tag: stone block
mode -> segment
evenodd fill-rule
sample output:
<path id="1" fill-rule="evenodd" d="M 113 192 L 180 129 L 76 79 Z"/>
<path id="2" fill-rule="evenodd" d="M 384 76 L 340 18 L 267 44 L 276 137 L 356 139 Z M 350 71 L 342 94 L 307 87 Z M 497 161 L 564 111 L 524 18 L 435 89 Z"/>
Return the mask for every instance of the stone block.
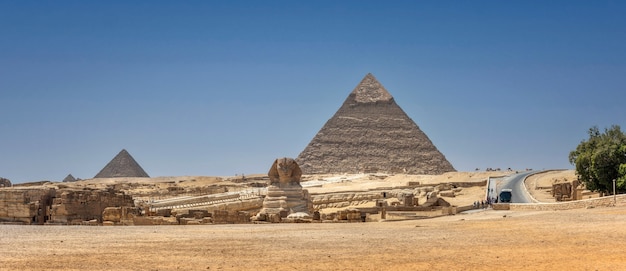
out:
<path id="1" fill-rule="evenodd" d="M 495 203 L 497 204 L 492 204 L 493 211 L 494 210 L 509 210 L 510 208 L 510 204 L 506 203 Z"/>
<path id="2" fill-rule="evenodd" d="M 450 190 L 444 190 L 446 191 L 441 191 L 439 192 L 439 196 L 446 197 L 455 197 L 455 195 L 454 191 Z"/>
<path id="3" fill-rule="evenodd" d="M 121 221 L 122 216 L 121 211 L 121 207 L 109 207 L 105 208 L 102 214 L 102 220 L 105 221 L 109 221 L 113 222 L 118 223 Z"/>

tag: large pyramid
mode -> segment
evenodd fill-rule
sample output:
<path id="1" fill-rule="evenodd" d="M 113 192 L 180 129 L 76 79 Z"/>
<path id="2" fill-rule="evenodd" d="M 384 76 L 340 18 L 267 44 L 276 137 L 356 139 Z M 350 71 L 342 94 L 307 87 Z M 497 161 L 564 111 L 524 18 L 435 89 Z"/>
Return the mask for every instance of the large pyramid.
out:
<path id="1" fill-rule="evenodd" d="M 415 123 L 396 103 L 391 95 L 377 80 L 372 74 L 367 74 L 349 95 L 343 104 L 335 114 L 321 129 L 296 159 L 304 174 L 378 172 L 420 174 L 439 174 L 456 171 L 452 165 Z"/>
<path id="2" fill-rule="evenodd" d="M 128 177 L 149 177 L 147 173 L 143 169 L 125 149 L 123 149 L 93 178 L 105 178 Z"/>

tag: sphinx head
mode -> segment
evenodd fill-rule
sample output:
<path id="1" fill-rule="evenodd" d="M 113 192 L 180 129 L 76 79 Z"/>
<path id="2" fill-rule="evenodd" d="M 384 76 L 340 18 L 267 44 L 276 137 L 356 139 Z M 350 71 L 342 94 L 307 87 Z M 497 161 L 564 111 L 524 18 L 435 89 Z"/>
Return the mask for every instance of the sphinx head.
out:
<path id="1" fill-rule="evenodd" d="M 302 173 L 296 161 L 291 158 L 284 157 L 276 159 L 269 171 L 269 176 L 272 183 L 287 183 L 300 182 L 300 180 Z"/>

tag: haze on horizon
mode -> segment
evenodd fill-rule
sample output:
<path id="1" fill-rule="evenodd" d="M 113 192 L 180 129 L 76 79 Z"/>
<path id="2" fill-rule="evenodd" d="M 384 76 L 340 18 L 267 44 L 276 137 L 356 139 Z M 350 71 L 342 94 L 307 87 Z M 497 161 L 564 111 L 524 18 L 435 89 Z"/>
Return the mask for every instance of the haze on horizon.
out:
<path id="1" fill-rule="evenodd" d="M 74 1 L 42 2 L 0 1 L 0 102 L 0 176 L 17 183 L 42 180 L 60 181 L 68 174 L 85 179 L 94 177 L 121 149 L 126 149 L 150 176 L 264 174 L 276 157 L 297 157 L 364 76 L 371 72 L 458 171 L 472 171 L 476 168 L 572 168 L 566 158 L 592 127 L 625 126 L 626 45 L 626 1 L 560 1 L 538 2 L 461 1 L 447 2 L 318 1 L 311 3 L 285 1 L 189 2 L 148 1 L 142 2 L 109 1 L 104 3 Z"/>

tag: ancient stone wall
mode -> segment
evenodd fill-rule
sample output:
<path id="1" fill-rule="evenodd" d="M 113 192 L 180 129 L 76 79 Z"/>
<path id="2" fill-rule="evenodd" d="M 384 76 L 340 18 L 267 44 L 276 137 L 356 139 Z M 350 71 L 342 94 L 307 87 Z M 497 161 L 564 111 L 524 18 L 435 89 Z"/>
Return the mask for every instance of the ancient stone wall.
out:
<path id="1" fill-rule="evenodd" d="M 139 226 L 140 225 L 179 225 L 179 221 L 175 217 L 149 216 L 137 216 L 133 218 L 133 225 Z"/>
<path id="2" fill-rule="evenodd" d="M 240 212 L 242 211 L 237 212 L 221 211 L 217 210 L 212 213 L 212 220 L 214 224 L 236 224 L 249 223 L 250 221 L 250 214 L 246 212 Z"/>
<path id="3" fill-rule="evenodd" d="M 577 209 L 586 208 L 614 206 L 614 197 L 612 196 L 605 197 L 589 199 L 573 201 L 552 203 L 537 203 L 527 204 L 513 203 L 509 204 L 510 211 L 511 210 L 521 211 L 526 210 L 532 210 L 547 211 L 562 210 Z M 616 204 L 620 206 L 626 205 L 626 195 L 616 195 Z"/>
<path id="4" fill-rule="evenodd" d="M 130 207 L 134 206 L 134 202 L 131 196 L 125 194 L 120 192 L 116 192 L 112 190 L 61 190 L 57 192 L 57 197 L 53 199 L 51 210 L 51 214 L 49 223 L 58 223 L 62 224 L 73 223 L 79 223 L 83 221 L 94 220 L 102 223 L 102 213 L 106 207 Z"/>
<path id="5" fill-rule="evenodd" d="M 103 223 L 106 222 L 110 222 L 111 225 L 134 225 L 133 220 L 136 217 L 140 215 L 140 210 L 136 207 L 130 207 L 124 206 L 126 207 L 107 207 L 103 210 L 102 215 L 102 219 Z"/>
<path id="6" fill-rule="evenodd" d="M 230 190 L 228 186 L 220 185 L 197 186 L 183 187 L 179 186 L 179 184 L 173 181 L 167 183 L 167 188 L 161 183 L 136 183 L 132 182 L 126 183 L 119 183 L 114 185 L 115 190 L 124 192 L 127 194 L 131 195 L 135 198 L 143 198 L 147 199 L 152 198 L 164 198 L 180 196 L 180 195 L 187 196 L 202 196 L 211 194 L 224 193 Z"/>
<path id="7" fill-rule="evenodd" d="M 346 220 L 349 222 L 365 222 L 364 219 L 365 218 L 361 213 L 359 210 L 341 210 L 336 213 L 336 219 L 339 220 Z"/>
<path id="8" fill-rule="evenodd" d="M 181 211 L 191 209 L 201 209 L 209 211 L 207 212 L 212 212 L 215 210 L 238 211 L 259 211 L 262 207 L 263 201 L 263 197 L 252 197 L 250 198 L 243 198 L 232 200 L 225 201 L 221 202 L 209 202 L 210 205 L 202 205 L 204 204 L 196 205 L 184 205 L 173 208 L 171 210 Z M 158 213 L 165 209 L 159 209 Z"/>
<path id="9" fill-rule="evenodd" d="M 164 208 L 175 209 L 180 209 L 185 208 L 188 206 L 190 207 L 202 205 L 210 205 L 231 200 L 235 200 L 241 198 L 241 194 L 223 194 L 215 195 L 211 194 L 209 195 L 205 195 L 193 197 L 177 198 L 162 200 L 150 204 L 151 208 L 156 210 Z"/>
<path id="10" fill-rule="evenodd" d="M 334 208 L 342 208 L 361 204 L 373 201 L 383 198 L 383 194 L 379 192 L 350 192 L 348 193 L 342 193 L 320 194 L 311 196 L 313 204 L 315 209 Z"/>
<path id="11" fill-rule="evenodd" d="M 578 179 L 570 182 L 565 181 L 558 183 L 554 183 L 552 186 L 552 195 L 557 201 L 561 201 L 578 200 L 577 195 L 578 195 L 577 191 L 579 184 Z"/>
<path id="12" fill-rule="evenodd" d="M 214 212 L 219 210 L 224 211 L 236 212 L 241 211 L 248 211 L 252 213 L 258 212 L 262 207 L 263 202 L 263 198 L 260 197 L 256 198 L 246 199 L 234 201 L 221 203 L 209 206 L 204 209 L 210 212 Z"/>
<path id="13" fill-rule="evenodd" d="M 49 213 L 48 205 L 55 193 L 55 189 L 0 189 L 0 222 L 17 222 L 27 224 L 43 224 Z"/>

